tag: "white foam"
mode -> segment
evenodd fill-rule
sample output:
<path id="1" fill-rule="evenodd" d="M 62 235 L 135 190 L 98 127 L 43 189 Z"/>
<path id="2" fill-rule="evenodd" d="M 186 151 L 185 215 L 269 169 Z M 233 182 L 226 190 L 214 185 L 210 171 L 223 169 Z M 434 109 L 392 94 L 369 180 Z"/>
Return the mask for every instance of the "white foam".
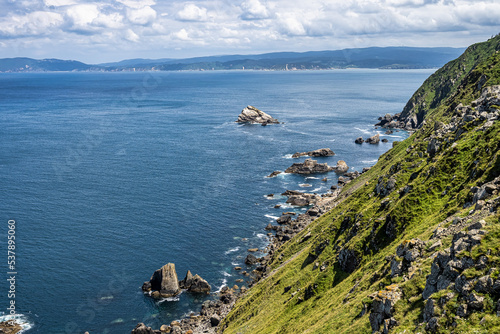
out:
<path id="1" fill-rule="evenodd" d="M 236 248 L 232 248 L 225 252 L 226 256 L 227 255 L 231 253 L 236 252 L 241 248 L 238 247 L 234 247 Z"/>
<path id="2" fill-rule="evenodd" d="M 266 213 L 265 217 L 275 220 L 277 220 L 279 217 L 267 214 Z"/>
<path id="3" fill-rule="evenodd" d="M 293 154 L 287 154 L 283 156 L 282 157 L 282 158 L 287 159 L 292 159 Z"/>
<path id="4" fill-rule="evenodd" d="M 169 298 L 164 298 L 158 301 L 158 303 L 169 302 L 178 301 L 181 299 L 178 297 L 167 297 Z"/>
<path id="5" fill-rule="evenodd" d="M 228 277 L 232 277 L 232 275 L 224 271 L 220 272 L 224 275 L 222 276 Z"/>
<path id="6" fill-rule="evenodd" d="M 363 133 L 364 134 L 371 134 L 371 131 L 370 131 L 366 129 L 362 129 L 355 127 L 355 129 Z"/>
<path id="7" fill-rule="evenodd" d="M 222 288 L 226 286 L 227 284 L 227 279 L 224 278 L 222 281 L 221 285 L 219 286 L 215 292 L 217 293 L 221 292 Z"/>
<path id="8" fill-rule="evenodd" d="M 319 187 L 312 190 L 313 193 L 318 192 L 321 190 L 322 190 L 323 187 Z"/>
<path id="9" fill-rule="evenodd" d="M 238 266 L 239 264 L 240 263 L 232 262 L 231 265 L 234 266 Z"/>
<path id="10" fill-rule="evenodd" d="M 15 323 L 19 324 L 22 328 L 22 330 L 18 333 L 22 333 L 31 329 L 34 325 L 33 323 L 30 323 L 26 316 L 22 314 L 11 315 L 7 315 L 6 316 L 4 312 L 1 312 L 0 321 L 1 322 L 9 321 L 13 320 Z"/>
<path id="11" fill-rule="evenodd" d="M 366 164 L 375 164 L 378 160 L 379 159 L 376 159 L 372 160 L 367 160 L 361 161 L 361 163 Z"/>
<path id="12" fill-rule="evenodd" d="M 306 180 L 309 179 L 321 179 L 318 177 L 314 177 L 310 176 L 305 178 Z"/>
<path id="13" fill-rule="evenodd" d="M 267 238 L 267 235 L 260 233 L 259 232 L 256 236 L 259 238 Z"/>

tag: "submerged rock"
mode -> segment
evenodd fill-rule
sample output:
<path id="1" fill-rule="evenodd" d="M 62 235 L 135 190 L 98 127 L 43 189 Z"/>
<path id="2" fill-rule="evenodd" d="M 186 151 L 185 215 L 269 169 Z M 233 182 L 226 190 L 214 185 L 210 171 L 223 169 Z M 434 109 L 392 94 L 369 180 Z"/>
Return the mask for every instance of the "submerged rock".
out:
<path id="1" fill-rule="evenodd" d="M 136 327 L 132 330 L 131 334 L 155 334 L 159 332 L 154 330 L 150 327 L 147 327 L 144 323 L 140 323 L 136 325 Z"/>
<path id="2" fill-rule="evenodd" d="M 307 159 L 302 163 L 294 163 L 293 165 L 286 169 L 286 173 L 304 174 L 323 173 L 330 172 L 336 168 L 330 166 L 326 163 L 317 163 L 317 160 Z"/>
<path id="3" fill-rule="evenodd" d="M 239 123 L 250 123 L 271 124 L 279 124 L 279 121 L 262 111 L 252 106 L 248 106 L 244 109 L 243 109 L 236 122 Z"/>
<path id="4" fill-rule="evenodd" d="M 329 148 L 321 148 L 323 149 L 318 149 L 313 151 L 305 152 L 300 153 L 298 152 L 292 155 L 292 158 L 298 158 L 302 156 L 321 157 L 333 156 L 336 154 Z"/>
<path id="5" fill-rule="evenodd" d="M 279 171 L 274 171 L 266 177 L 270 178 L 275 177 L 283 172 Z"/>

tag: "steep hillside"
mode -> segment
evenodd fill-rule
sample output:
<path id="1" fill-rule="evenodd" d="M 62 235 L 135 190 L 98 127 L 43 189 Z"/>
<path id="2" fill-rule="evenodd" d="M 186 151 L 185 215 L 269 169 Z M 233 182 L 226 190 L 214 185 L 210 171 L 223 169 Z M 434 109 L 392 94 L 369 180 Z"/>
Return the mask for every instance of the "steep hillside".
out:
<path id="1" fill-rule="evenodd" d="M 393 119 L 397 127 L 409 129 L 416 129 L 421 125 L 427 113 L 434 111 L 443 103 L 448 103 L 447 101 L 457 90 L 462 83 L 465 77 L 469 75 L 478 65 L 500 49 L 500 34 L 489 40 L 489 41 L 472 45 L 457 59 L 446 64 L 427 79 L 423 84 L 414 94 L 408 102 L 401 113 L 396 115 Z M 478 82 L 479 86 L 487 84 L 486 82 Z"/>
<path id="2" fill-rule="evenodd" d="M 420 129 L 381 157 L 375 166 L 344 186 L 332 210 L 310 223 L 304 230 L 270 254 L 270 260 L 257 269 L 266 274 L 240 299 L 221 325 L 225 333 L 350 333 L 391 332 L 485 333 L 500 332 L 500 256 L 500 231 L 498 208 L 500 204 L 500 56 L 498 52 L 500 36 L 489 41 L 472 46 L 457 60 L 448 64 L 425 82 L 408 103 L 415 105 L 412 112 L 425 118 L 418 122 Z M 286 223 L 293 229 L 294 221 Z"/>

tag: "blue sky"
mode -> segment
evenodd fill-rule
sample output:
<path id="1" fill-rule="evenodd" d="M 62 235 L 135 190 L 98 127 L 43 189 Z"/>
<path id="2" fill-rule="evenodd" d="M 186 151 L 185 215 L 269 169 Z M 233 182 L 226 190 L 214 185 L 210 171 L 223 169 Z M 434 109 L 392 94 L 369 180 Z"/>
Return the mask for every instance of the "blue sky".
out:
<path id="1" fill-rule="evenodd" d="M 89 63 L 97 63 L 132 58 L 180 58 L 207 55 L 234 54 L 249 54 L 278 51 L 330 50 L 374 46 L 447 46 L 462 47 L 484 40 L 500 32 L 500 0 L 379 0 L 208 0 L 204 1 L 116 0 L 89 1 L 75 0 L 0 0 L 0 57 L 19 57 L 75 59 Z"/>

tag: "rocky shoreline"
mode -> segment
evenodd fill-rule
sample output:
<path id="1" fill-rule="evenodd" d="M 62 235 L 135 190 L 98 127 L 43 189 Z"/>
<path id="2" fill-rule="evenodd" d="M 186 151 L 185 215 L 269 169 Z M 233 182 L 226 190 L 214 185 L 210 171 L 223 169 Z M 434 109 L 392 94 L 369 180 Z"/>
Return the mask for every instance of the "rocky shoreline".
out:
<path id="1" fill-rule="evenodd" d="M 281 246 L 307 227 L 310 223 L 335 207 L 343 186 L 370 169 L 365 167 L 362 172 L 347 172 L 348 168 L 339 176 L 337 184 L 331 187 L 331 191 L 320 195 L 291 190 L 287 190 L 280 195 L 288 197 L 287 203 L 297 206 L 310 206 L 305 213 L 299 214 L 292 212 L 284 212 L 276 221 L 276 225 L 269 223 L 265 228 L 271 241 L 265 250 L 266 254 L 259 259 L 251 253 L 258 249 L 249 249 L 244 263 L 252 270 L 249 274 L 240 267 L 233 268 L 245 276 L 250 276 L 253 280 L 248 284 L 248 288 L 267 276 L 271 272 L 269 264 L 274 260 L 275 253 Z M 219 292 L 212 294 L 213 298 L 204 302 L 199 314 L 192 313 L 189 317 L 161 326 L 160 330 L 154 330 L 140 322 L 132 332 L 132 334 L 158 334 L 162 333 L 179 334 L 195 334 L 199 333 L 210 334 L 220 333 L 224 329 L 219 327 L 222 321 L 231 310 L 237 300 L 246 293 L 247 289 L 244 285 L 240 287 L 236 285 L 231 288 L 226 286 Z M 311 235 L 305 235 L 304 240 L 308 239 Z M 341 165 L 346 163 L 342 161 Z"/>

